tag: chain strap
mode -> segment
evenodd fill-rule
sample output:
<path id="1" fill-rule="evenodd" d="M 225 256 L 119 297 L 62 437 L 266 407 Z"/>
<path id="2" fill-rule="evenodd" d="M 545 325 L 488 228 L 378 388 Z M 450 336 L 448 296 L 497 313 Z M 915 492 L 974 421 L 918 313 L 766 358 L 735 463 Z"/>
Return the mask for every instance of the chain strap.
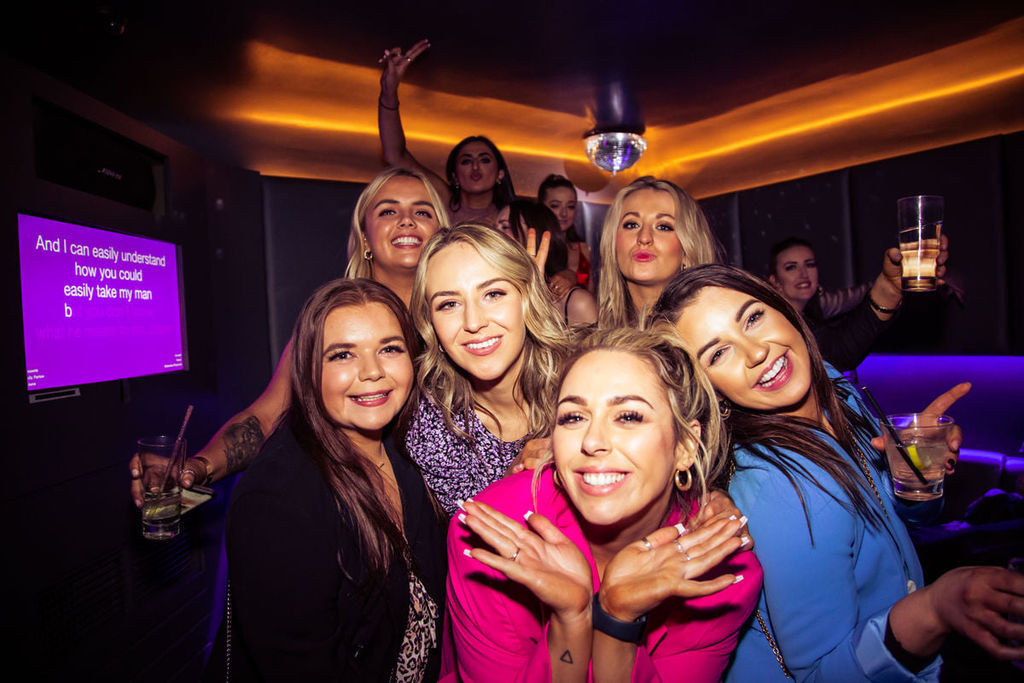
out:
<path id="1" fill-rule="evenodd" d="M 891 520 L 878 489 L 872 476 L 870 470 L 867 460 L 859 446 L 854 439 L 853 446 L 857 458 L 858 464 L 861 470 L 867 479 L 874 494 L 887 521 L 891 524 Z"/>
<path id="2" fill-rule="evenodd" d="M 232 614 L 230 590 L 230 582 L 228 580 L 226 590 L 226 615 L 225 613 L 226 629 L 225 660 L 225 683 L 230 683 L 231 677 L 231 658 L 232 636 Z"/>
<path id="3" fill-rule="evenodd" d="M 785 677 L 789 680 L 793 678 L 785 664 L 781 652 L 776 643 L 770 634 L 767 626 L 760 613 L 759 609 L 755 608 L 754 616 L 758 622 L 763 633 Z"/>

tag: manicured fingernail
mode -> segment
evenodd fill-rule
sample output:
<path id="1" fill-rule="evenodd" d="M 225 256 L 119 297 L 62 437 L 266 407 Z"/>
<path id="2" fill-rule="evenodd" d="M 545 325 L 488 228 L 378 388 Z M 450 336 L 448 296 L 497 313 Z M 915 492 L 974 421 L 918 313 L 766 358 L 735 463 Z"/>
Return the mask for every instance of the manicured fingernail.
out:
<path id="1" fill-rule="evenodd" d="M 746 525 L 749 519 L 745 516 L 741 516 L 739 520 L 742 526 Z"/>
<path id="2" fill-rule="evenodd" d="M 131 468 L 131 476 L 134 478 L 138 478 L 140 475 L 139 470 L 135 468 Z"/>
<path id="3" fill-rule="evenodd" d="M 683 535 L 688 532 L 684 525 L 680 522 L 673 527 L 676 529 L 679 536 Z"/>
<path id="4" fill-rule="evenodd" d="M 749 536 L 744 536 L 742 537 L 741 538 L 741 547 L 747 545 L 750 541 L 750 540 Z"/>
<path id="5" fill-rule="evenodd" d="M 466 523 L 466 515 L 460 513 L 458 516 L 458 520 L 462 523 Z"/>
<path id="6" fill-rule="evenodd" d="M 469 549 L 464 549 L 463 551 L 464 555 L 468 557 L 472 557 L 471 552 Z"/>
<path id="7" fill-rule="evenodd" d="M 733 584 L 739 583 L 740 582 L 744 580 L 744 576 L 741 574 L 737 574 L 734 579 Z M 467 553 L 468 555 L 468 551 L 466 551 Z"/>
<path id="8" fill-rule="evenodd" d="M 734 515 L 731 515 L 728 519 L 731 521 L 734 521 L 738 518 Z"/>
<path id="9" fill-rule="evenodd" d="M 524 519 L 527 520 L 534 514 L 533 511 L 532 511 L 527 510 L 524 514 Z"/>

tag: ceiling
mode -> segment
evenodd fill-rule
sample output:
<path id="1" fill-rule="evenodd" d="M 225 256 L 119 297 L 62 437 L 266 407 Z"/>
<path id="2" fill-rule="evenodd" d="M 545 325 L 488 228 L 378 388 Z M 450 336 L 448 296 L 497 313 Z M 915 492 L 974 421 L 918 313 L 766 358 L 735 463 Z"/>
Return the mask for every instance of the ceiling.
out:
<path id="1" fill-rule="evenodd" d="M 13 11 L 2 28 L 8 53 L 219 161 L 273 175 L 365 181 L 382 167 L 376 129 L 377 61 L 385 48 L 429 38 L 432 46 L 410 67 L 400 95 L 410 151 L 425 165 L 439 171 L 452 144 L 470 133 L 489 135 L 507 155 L 518 193 L 530 195 L 547 172 L 565 173 L 594 200 L 605 201 L 634 176 L 649 173 L 675 180 L 698 196 L 708 196 L 995 134 L 1024 130 L 1024 6 L 1019 2 L 911 2 L 868 0 L 853 3 L 789 0 L 780 2 L 524 0 L 511 4 L 476 2 L 316 2 L 293 0 L 61 3 L 43 0 Z M 614 179 L 586 163 L 580 136 L 596 122 L 618 118 L 646 123 L 649 150 L 638 165 Z"/>

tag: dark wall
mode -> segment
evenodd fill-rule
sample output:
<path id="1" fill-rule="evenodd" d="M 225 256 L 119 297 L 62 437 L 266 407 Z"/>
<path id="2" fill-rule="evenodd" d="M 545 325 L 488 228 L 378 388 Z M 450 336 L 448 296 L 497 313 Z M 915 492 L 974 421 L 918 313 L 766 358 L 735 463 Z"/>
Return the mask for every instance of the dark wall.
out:
<path id="1" fill-rule="evenodd" d="M 914 194 L 938 194 L 945 197 L 945 232 L 951 240 L 948 279 L 952 286 L 934 293 L 906 295 L 899 319 L 874 348 L 881 352 L 961 354 L 1024 354 L 1024 326 L 1020 319 L 1024 304 L 1024 276 L 1016 266 L 1024 260 L 1024 215 L 1014 198 L 1024 179 L 1024 133 L 984 139 L 702 200 L 713 228 L 729 249 L 729 260 L 757 274 L 766 275 L 770 244 L 793 234 L 814 243 L 822 286 L 834 288 L 871 280 L 879 274 L 884 250 L 896 245 L 896 199 Z"/>
<path id="2" fill-rule="evenodd" d="M 220 167 L 147 128 L 51 80 L 4 62 L 0 79 L 4 164 L 0 166 L 0 224 L 3 236 L 0 273 L 9 320 L 0 385 L 5 442 L 0 510 L 7 550 L 3 580 L 4 647 L 33 668 L 33 680 L 196 680 L 209 631 L 226 493 L 186 517 L 185 532 L 175 540 L 156 544 L 139 538 L 139 513 L 129 501 L 127 461 L 137 437 L 149 433 L 174 433 L 189 403 L 196 409 L 187 434 L 192 452 L 202 445 L 225 419 L 257 396 L 269 376 L 261 190 L 258 174 Z M 190 367 L 186 372 L 81 386 L 80 397 L 29 405 L 25 380 L 16 220 L 17 212 L 33 213 L 168 241 L 181 245 Z M 166 156 L 165 212 L 149 211 L 36 178 L 33 151 L 33 97 L 46 101 Z"/>

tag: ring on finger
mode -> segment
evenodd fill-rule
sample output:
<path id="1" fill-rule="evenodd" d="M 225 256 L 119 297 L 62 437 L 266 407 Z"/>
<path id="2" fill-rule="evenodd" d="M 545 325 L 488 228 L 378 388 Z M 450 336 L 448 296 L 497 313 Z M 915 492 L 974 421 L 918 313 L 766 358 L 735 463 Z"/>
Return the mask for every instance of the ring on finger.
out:
<path id="1" fill-rule="evenodd" d="M 653 546 L 646 536 L 641 538 L 641 541 L 644 545 L 646 550 L 649 551 L 653 550 Z"/>
<path id="2" fill-rule="evenodd" d="M 517 559 L 520 553 L 521 549 L 520 547 L 516 547 L 515 552 L 511 555 L 510 560 L 510 561 L 515 562 Z"/>
<path id="3" fill-rule="evenodd" d="M 678 539 L 675 539 L 674 542 L 676 546 L 678 551 L 682 554 L 687 561 L 692 559 L 688 553 L 682 546 Z"/>

